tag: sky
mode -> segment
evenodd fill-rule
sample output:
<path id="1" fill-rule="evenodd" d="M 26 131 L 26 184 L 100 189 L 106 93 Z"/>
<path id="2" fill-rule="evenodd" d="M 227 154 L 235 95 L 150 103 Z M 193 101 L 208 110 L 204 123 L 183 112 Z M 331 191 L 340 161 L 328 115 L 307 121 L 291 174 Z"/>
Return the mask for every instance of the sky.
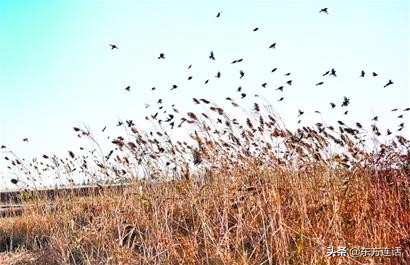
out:
<path id="1" fill-rule="evenodd" d="M 211 99 L 220 104 L 226 104 L 225 97 L 232 96 L 239 102 L 253 103 L 253 94 L 261 94 L 291 129 L 296 127 L 298 109 L 305 110 L 304 123 L 313 124 L 319 120 L 357 122 L 369 125 L 372 117 L 378 114 L 383 134 L 386 128 L 394 128 L 409 117 L 408 111 L 403 121 L 396 118 L 401 112 L 390 112 L 396 106 L 400 110 L 410 106 L 410 42 L 410 1 L 404 1 L 201 1 L 150 1 L 0 0 L 0 144 L 8 147 L 2 151 L 2 157 L 11 150 L 19 156 L 28 158 L 53 153 L 66 155 L 66 151 L 85 144 L 72 131 L 73 126 L 89 126 L 99 141 L 110 143 L 99 131 L 107 125 L 106 135 L 115 135 L 118 129 L 115 125 L 119 119 L 133 119 L 138 128 L 149 130 L 153 127 L 144 120 L 145 115 L 154 111 L 145 108 L 146 102 L 154 108 L 157 98 L 163 98 L 165 105 L 176 104 L 180 110 L 190 111 L 193 97 Z M 12 175 L 5 168 L 5 161 L 0 159 L 0 189 L 7 186 Z M 351 100 L 348 115 L 339 107 L 345 95 Z M 236 90 L 239 85 L 250 95 L 241 102 Z M 333 68 L 337 71 L 337 77 L 322 77 L 323 73 Z M 285 85 L 284 93 L 274 90 L 291 78 L 292 86 Z M 243 63 L 232 65 L 230 61 L 244 57 Z M 409 137 L 410 131 L 408 125 L 400 134 Z M 331 111 L 329 101 L 339 105 L 336 110 Z M 323 7 L 328 7 L 329 15 L 318 12 Z M 216 60 L 212 61 L 208 58 L 210 51 L 214 52 Z M 157 60 L 159 53 L 165 53 L 166 60 Z M 390 79 L 395 83 L 391 87 L 383 87 Z M 245 71 L 245 77 L 239 80 L 239 70 Z M 116 44 L 120 49 L 111 50 L 109 44 Z M 276 49 L 267 49 L 273 42 L 277 43 Z M 170 91 L 172 84 L 178 84 L 178 89 Z M 222 75 L 219 80 L 214 77 L 219 70 Z M 359 77 L 362 70 L 366 72 L 364 79 Z M 266 89 L 261 87 L 263 82 L 269 83 Z M 321 111 L 321 116 L 314 114 L 315 109 Z M 325 82 L 323 86 L 314 86 L 321 81 Z M 123 91 L 130 84 L 131 92 Z M 285 102 L 276 102 L 283 95 Z M 370 76 L 373 71 L 378 73 L 377 77 Z M 269 72 L 275 67 L 279 69 L 274 73 Z M 193 79 L 187 82 L 187 77 L 193 75 Z M 21 141 L 28 136 L 29 143 Z M 216 18 L 217 12 L 222 12 L 220 17 Z M 158 90 L 150 91 L 154 85 Z"/>

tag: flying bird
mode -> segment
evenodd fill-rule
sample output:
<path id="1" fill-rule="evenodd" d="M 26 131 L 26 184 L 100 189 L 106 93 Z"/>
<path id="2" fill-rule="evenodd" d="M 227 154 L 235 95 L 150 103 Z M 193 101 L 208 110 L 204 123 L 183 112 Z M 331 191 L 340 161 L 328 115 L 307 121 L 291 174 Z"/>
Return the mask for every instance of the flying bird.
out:
<path id="1" fill-rule="evenodd" d="M 284 97 L 282 97 L 278 100 L 279 102 L 284 100 Z"/>
<path id="2" fill-rule="evenodd" d="M 324 82 L 320 82 L 316 84 L 315 85 L 315 86 L 319 86 L 324 84 Z"/>
<path id="3" fill-rule="evenodd" d="M 402 111 L 410 111 L 410 108 L 407 108 Z"/>
<path id="4" fill-rule="evenodd" d="M 275 49 L 276 47 L 276 42 L 272 44 L 268 47 L 271 48 Z"/>
<path id="5" fill-rule="evenodd" d="M 276 89 L 277 90 L 278 90 L 282 92 L 283 92 L 283 88 L 285 87 L 281 86 Z"/>
<path id="6" fill-rule="evenodd" d="M 385 89 L 386 87 L 391 85 L 394 84 L 392 80 L 389 80 L 387 84 L 386 82 L 386 86 L 385 84 L 384 87 Z"/>
<path id="7" fill-rule="evenodd" d="M 216 16 L 218 19 L 220 17 L 222 12 L 218 12 Z"/>
<path id="8" fill-rule="evenodd" d="M 212 50 L 209 57 L 209 59 L 214 60 L 215 60 L 214 54 Z"/>
<path id="9" fill-rule="evenodd" d="M 190 76 L 189 75 L 188 80 L 190 80 L 194 77 Z"/>
<path id="10" fill-rule="evenodd" d="M 112 50 L 115 49 L 119 49 L 116 45 L 112 44 L 108 44 L 110 45 Z"/>
<path id="11" fill-rule="evenodd" d="M 237 90 L 237 92 L 241 92 L 242 88 L 240 85 Z"/>
<path id="12" fill-rule="evenodd" d="M 124 89 L 129 92 L 131 87 L 129 86 L 128 86 Z"/>
<path id="13" fill-rule="evenodd" d="M 341 106 L 344 107 L 344 106 L 348 106 L 350 103 L 350 99 L 346 97 L 345 96 Z"/>
<path id="14" fill-rule="evenodd" d="M 328 8 L 323 8 L 318 12 L 321 13 L 328 14 Z"/>
<path id="15" fill-rule="evenodd" d="M 235 60 L 231 62 L 231 64 L 235 64 L 243 61 L 242 57 L 241 59 Z"/>
<path id="16" fill-rule="evenodd" d="M 176 89 L 178 86 L 177 85 L 173 85 L 171 89 L 172 90 Z"/>
<path id="17" fill-rule="evenodd" d="M 245 74 L 241 69 L 240 72 L 240 80 Z"/>
<path id="18" fill-rule="evenodd" d="M 325 76 L 329 74 L 331 72 L 329 71 L 325 72 L 322 76 Z"/>
<path id="19" fill-rule="evenodd" d="M 255 32 L 259 30 L 260 29 L 257 27 L 252 30 Z"/>
<path id="20" fill-rule="evenodd" d="M 159 57 L 157 58 L 160 59 L 165 59 L 165 54 L 164 53 L 160 53 Z"/>
<path id="21" fill-rule="evenodd" d="M 266 88 L 267 84 L 268 83 L 263 83 L 261 86 L 265 88 Z"/>
<path id="22" fill-rule="evenodd" d="M 210 79 L 206 80 L 204 84 L 206 84 L 210 81 L 208 80 Z"/>
<path id="23" fill-rule="evenodd" d="M 271 70 L 271 73 L 275 72 L 277 69 L 278 68 L 275 68 Z"/>
<path id="24" fill-rule="evenodd" d="M 379 76 L 378 75 L 378 74 L 374 72 L 372 73 L 373 77 Z"/>
<path id="25" fill-rule="evenodd" d="M 221 73 L 219 72 L 218 71 L 215 77 L 218 78 L 222 77 L 221 76 Z"/>
<path id="26" fill-rule="evenodd" d="M 241 94 L 241 99 L 245 98 L 246 96 L 246 94 L 244 93 Z"/>
<path id="27" fill-rule="evenodd" d="M 188 69 L 191 69 L 192 65 L 191 63 L 188 67 Z"/>
<path id="28" fill-rule="evenodd" d="M 332 108 L 332 109 L 336 107 L 336 104 L 332 102 L 330 104 Z"/>
<path id="29" fill-rule="evenodd" d="M 398 110 L 398 109 L 399 108 L 395 108 L 390 111 L 394 112 Z"/>
<path id="30" fill-rule="evenodd" d="M 24 138 L 23 140 L 24 142 L 28 142 L 28 138 Z"/>
<path id="31" fill-rule="evenodd" d="M 15 185 L 17 185 L 18 181 L 18 180 L 13 178 L 12 180 L 11 178 L 11 183 Z"/>
<path id="32" fill-rule="evenodd" d="M 335 69 L 332 68 L 331 71 L 330 75 L 333 75 L 335 78 L 337 76 L 336 73 Z"/>
<path id="33" fill-rule="evenodd" d="M 152 87 L 151 89 L 152 91 L 156 90 L 156 87 Z"/>
<path id="34" fill-rule="evenodd" d="M 286 83 L 289 85 L 292 85 L 292 80 L 288 80 Z"/>
<path id="35" fill-rule="evenodd" d="M 303 111 L 299 109 L 298 112 L 298 117 L 299 117 L 304 114 L 304 111 Z"/>
<path id="36" fill-rule="evenodd" d="M 364 77 L 365 75 L 365 73 L 362 69 L 360 77 Z"/>

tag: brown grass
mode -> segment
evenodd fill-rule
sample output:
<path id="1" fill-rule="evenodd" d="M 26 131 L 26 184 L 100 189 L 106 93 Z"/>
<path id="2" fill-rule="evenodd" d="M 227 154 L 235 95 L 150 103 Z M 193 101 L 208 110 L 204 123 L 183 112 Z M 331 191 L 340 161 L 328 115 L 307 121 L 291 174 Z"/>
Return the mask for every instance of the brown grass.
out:
<path id="1" fill-rule="evenodd" d="M 38 171 L 50 171 L 69 177 L 74 167 L 86 177 L 101 176 L 114 179 L 136 177 L 135 168 L 141 168 L 146 178 L 132 181 L 133 185 L 121 193 L 107 191 L 99 196 L 85 197 L 65 197 L 49 202 L 39 197 L 35 201 L 35 206 L 21 216 L 10 219 L 0 219 L 0 247 L 18 253 L 31 253 L 29 258 L 9 262 L 16 264 L 110 264 L 391 264 L 408 264 L 410 251 L 409 178 L 409 141 L 398 135 L 387 144 L 379 144 L 377 152 L 365 145 L 365 137 L 377 137 L 345 125 L 331 128 L 318 124 L 313 127 L 302 127 L 294 133 L 279 125 L 273 113 L 265 113 L 258 104 L 254 104 L 254 112 L 241 124 L 238 119 L 230 117 L 225 110 L 201 99 L 194 101 L 210 110 L 205 113 L 189 113 L 181 118 L 182 123 L 187 122 L 192 129 L 192 141 L 182 142 L 172 140 L 163 127 L 152 134 L 141 132 L 133 126 L 126 127 L 126 136 L 118 136 L 113 142 L 116 147 L 108 158 L 101 155 L 80 154 L 70 151 L 69 158 L 57 162 L 34 162 L 25 169 L 36 166 Z M 326 248 L 331 246 L 362 247 L 402 247 L 402 257 L 326 257 Z M 81 137 L 93 137 L 88 130 L 76 128 Z"/>

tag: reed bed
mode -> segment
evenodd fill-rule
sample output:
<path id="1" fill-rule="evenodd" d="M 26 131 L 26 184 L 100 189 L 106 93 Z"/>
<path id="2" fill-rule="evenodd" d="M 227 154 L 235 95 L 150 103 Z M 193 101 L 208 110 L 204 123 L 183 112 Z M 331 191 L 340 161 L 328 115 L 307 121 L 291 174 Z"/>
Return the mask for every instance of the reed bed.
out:
<path id="1" fill-rule="evenodd" d="M 76 175 L 97 184 L 102 178 L 111 183 L 124 182 L 132 184 L 119 193 L 102 188 L 99 195 L 79 197 L 70 196 L 60 197 L 50 201 L 45 198 L 32 196 L 21 201 L 34 205 L 21 216 L 0 220 L 0 243 L 3 259 L 12 264 L 408 264 L 410 251 L 409 179 L 410 171 L 410 143 L 405 137 L 397 135 L 383 141 L 376 122 L 366 131 L 360 123 L 349 125 L 340 120 L 333 126 L 320 123 L 300 127 L 293 131 L 286 128 L 280 118 L 263 106 L 262 102 L 255 102 L 246 117 L 239 117 L 208 100 L 193 98 L 194 104 L 200 106 L 203 111 L 182 113 L 174 108 L 172 116 L 153 114 L 146 117 L 158 129 L 148 132 L 141 131 L 130 121 L 123 122 L 124 134 L 111 139 L 113 148 L 108 154 L 104 154 L 89 128 L 74 127 L 79 137 L 88 139 L 96 145 L 95 150 L 69 151 L 67 157 L 60 158 L 48 155 L 28 161 L 11 155 L 7 159 L 12 169 L 28 178 L 15 179 L 16 184 L 35 182 L 46 174 L 70 180 Z M 327 247 L 401 247 L 401 257 L 330 257 L 326 255 Z M 189 132 L 189 139 L 172 137 L 174 127 Z M 234 109 L 241 107 L 232 99 L 227 99 Z"/>

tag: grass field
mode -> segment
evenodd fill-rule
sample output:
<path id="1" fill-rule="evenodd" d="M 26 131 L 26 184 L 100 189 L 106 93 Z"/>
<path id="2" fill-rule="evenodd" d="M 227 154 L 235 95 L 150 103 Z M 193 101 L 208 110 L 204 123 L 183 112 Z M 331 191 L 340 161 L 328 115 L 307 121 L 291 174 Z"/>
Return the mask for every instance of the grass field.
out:
<path id="1" fill-rule="evenodd" d="M 74 171 L 85 176 L 106 176 L 111 179 L 126 178 L 131 185 L 121 192 L 102 190 L 99 195 L 78 197 L 62 196 L 53 200 L 32 196 L 23 199 L 23 204 L 33 205 L 22 216 L 0 219 L 0 246 L 4 263 L 17 264 L 302 264 L 408 264 L 410 251 L 409 178 L 409 141 L 400 135 L 380 143 L 376 124 L 369 133 L 359 124 L 351 126 L 339 122 L 337 126 L 326 126 L 320 123 L 291 132 L 281 125 L 273 113 L 265 112 L 255 103 L 253 110 L 242 123 L 217 106 L 206 100 L 193 99 L 196 104 L 202 104 L 208 111 L 201 113 L 187 113 L 182 120 L 192 129 L 191 142 L 175 140 L 168 136 L 166 129 L 157 131 L 152 134 L 141 132 L 132 124 L 125 126 L 126 134 L 111 141 L 116 148 L 105 157 L 93 152 L 78 154 L 70 151 L 68 157 L 60 159 L 46 156 L 30 164 L 18 158 L 8 158 L 21 170 L 31 171 L 30 178 L 36 176 L 33 172 L 53 172 L 60 177 L 69 177 Z M 344 247 L 349 248 L 400 248 L 400 256 L 328 257 L 327 250 L 331 247 Z M 92 133 L 82 128 L 73 128 L 80 137 L 92 139 Z M 147 177 L 143 179 L 132 178 L 138 167 Z M 368 141 L 377 143 L 376 148 L 368 148 Z"/>

